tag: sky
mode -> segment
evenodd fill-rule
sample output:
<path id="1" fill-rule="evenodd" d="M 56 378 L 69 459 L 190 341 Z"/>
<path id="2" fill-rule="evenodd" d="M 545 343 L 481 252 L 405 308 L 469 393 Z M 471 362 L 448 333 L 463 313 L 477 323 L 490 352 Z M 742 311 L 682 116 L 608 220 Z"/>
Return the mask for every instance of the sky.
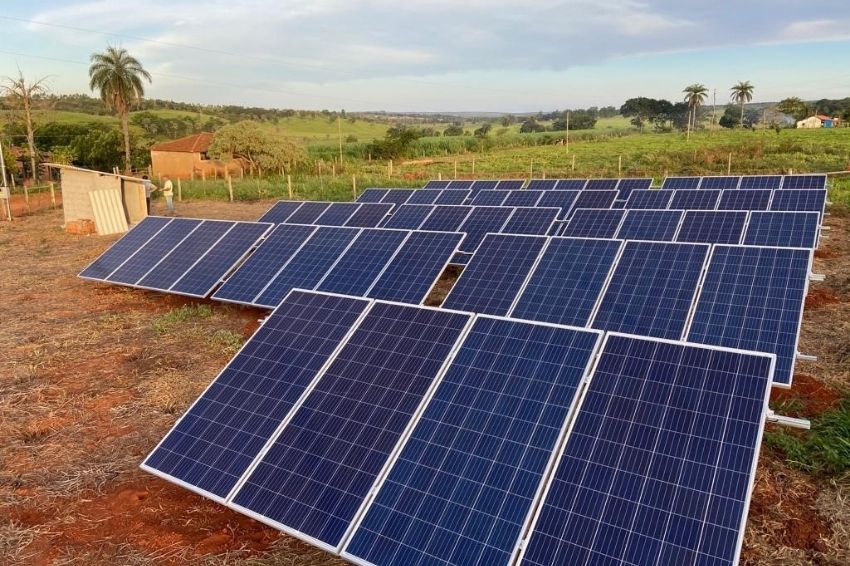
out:
<path id="1" fill-rule="evenodd" d="M 679 101 L 686 85 L 703 82 L 720 105 L 728 102 L 730 86 L 745 79 L 755 84 L 754 102 L 776 101 L 793 95 L 808 99 L 850 97 L 850 5 L 849 1 L 719 0 L 714 2 L 609 0 L 151 0 L 30 1 L 0 0 L 0 76 L 17 75 L 18 67 L 30 80 L 49 75 L 48 85 L 54 94 L 89 93 L 87 71 L 90 54 L 111 45 L 127 48 L 153 74 L 147 97 L 208 104 L 234 104 L 282 108 L 409 112 L 473 111 L 528 112 L 612 105 L 619 107 L 627 97 L 645 96 Z"/>

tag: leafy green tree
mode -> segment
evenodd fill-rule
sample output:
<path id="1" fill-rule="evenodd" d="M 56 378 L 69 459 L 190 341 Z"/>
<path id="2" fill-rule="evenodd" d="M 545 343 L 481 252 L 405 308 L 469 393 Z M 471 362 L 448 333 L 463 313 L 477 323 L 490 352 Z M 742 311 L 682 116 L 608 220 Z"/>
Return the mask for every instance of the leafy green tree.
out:
<path id="1" fill-rule="evenodd" d="M 289 168 L 295 163 L 305 158 L 305 153 L 301 146 L 286 138 L 274 135 L 259 123 L 254 121 L 243 121 L 225 126 L 216 131 L 208 151 L 211 156 L 224 159 L 231 157 L 242 160 L 259 170 Z"/>
<path id="2" fill-rule="evenodd" d="M 594 128 L 597 121 L 597 113 L 590 109 L 586 110 L 576 110 L 570 112 L 569 121 L 569 130 L 585 130 Z M 562 131 L 567 129 L 567 112 L 564 112 L 561 116 L 552 123 L 552 130 L 557 131 Z"/>
<path id="3" fill-rule="evenodd" d="M 522 124 L 520 128 L 520 133 L 529 133 L 542 132 L 546 130 L 545 126 L 541 125 L 537 121 L 534 117 L 528 117 Z"/>
<path id="4" fill-rule="evenodd" d="M 443 132 L 443 136 L 460 136 L 464 135 L 464 128 L 460 123 L 456 122 L 447 127 Z"/>
<path id="5" fill-rule="evenodd" d="M 402 125 L 398 125 L 390 128 L 386 132 L 384 140 L 377 140 L 368 145 L 368 152 L 374 157 L 381 159 L 393 159 L 404 156 L 413 142 L 419 138 L 421 134 L 420 130 Z"/>
<path id="6" fill-rule="evenodd" d="M 508 127 L 515 123 L 516 119 L 514 115 L 508 114 L 503 116 L 500 120 L 500 122 L 503 127 Z"/>
<path id="7" fill-rule="evenodd" d="M 492 128 L 492 123 L 486 122 L 474 131 L 474 136 L 480 138 L 486 137 Z"/>
<path id="8" fill-rule="evenodd" d="M 735 106 L 731 105 L 727 105 L 724 112 L 719 121 L 719 126 L 726 128 L 733 128 L 738 127 L 741 123 L 739 114 Z"/>
<path id="9" fill-rule="evenodd" d="M 752 100 L 753 96 L 754 86 L 748 81 L 740 81 L 731 88 L 731 99 L 740 105 L 740 121 L 743 125 L 744 119 L 744 105 Z"/>
<path id="10" fill-rule="evenodd" d="M 808 104 L 806 104 L 800 97 L 791 97 L 784 99 L 777 104 L 777 110 L 792 117 L 798 121 L 803 119 L 810 115 L 811 111 Z"/>
<path id="11" fill-rule="evenodd" d="M 85 135 L 74 138 L 69 145 L 66 154 L 75 165 L 102 171 L 111 171 L 115 164 L 121 162 L 122 156 L 121 148 L 122 142 L 120 132 L 102 125 L 89 130 Z"/>

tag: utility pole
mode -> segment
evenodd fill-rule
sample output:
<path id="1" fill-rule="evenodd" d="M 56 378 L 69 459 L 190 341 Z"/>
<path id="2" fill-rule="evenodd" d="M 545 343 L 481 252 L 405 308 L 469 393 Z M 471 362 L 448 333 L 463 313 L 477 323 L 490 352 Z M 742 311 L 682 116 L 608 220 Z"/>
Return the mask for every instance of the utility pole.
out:
<path id="1" fill-rule="evenodd" d="M 6 204 L 6 211 L 9 222 L 12 220 L 11 209 L 11 195 L 7 183 L 5 160 L 2 145 L 0 142 L 0 177 L 2 177 L 2 197 Z"/>
<path id="2" fill-rule="evenodd" d="M 716 89 L 717 88 L 713 89 L 713 99 L 712 118 L 712 130 L 716 125 Z"/>
<path id="3" fill-rule="evenodd" d="M 566 123 L 566 152 L 569 153 L 569 138 L 570 118 L 571 112 L 567 110 Z"/>

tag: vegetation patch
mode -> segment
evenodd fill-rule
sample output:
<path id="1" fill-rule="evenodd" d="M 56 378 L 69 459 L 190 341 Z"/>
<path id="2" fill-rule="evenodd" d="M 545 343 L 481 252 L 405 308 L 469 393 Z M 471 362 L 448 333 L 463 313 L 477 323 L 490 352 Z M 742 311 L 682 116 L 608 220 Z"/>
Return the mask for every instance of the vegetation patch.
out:
<path id="1" fill-rule="evenodd" d="M 765 433 L 764 440 L 767 446 L 777 450 L 783 454 L 789 465 L 815 475 L 838 476 L 850 470 L 850 398 L 845 398 L 836 408 L 826 411 L 812 419 L 811 431 L 799 432 L 777 427 L 773 427 Z"/>
<path id="2" fill-rule="evenodd" d="M 213 313 L 211 306 L 203 304 L 188 304 L 173 310 L 166 314 L 161 316 L 154 320 L 153 326 L 157 333 L 162 334 L 174 329 L 177 325 L 210 317 Z"/>

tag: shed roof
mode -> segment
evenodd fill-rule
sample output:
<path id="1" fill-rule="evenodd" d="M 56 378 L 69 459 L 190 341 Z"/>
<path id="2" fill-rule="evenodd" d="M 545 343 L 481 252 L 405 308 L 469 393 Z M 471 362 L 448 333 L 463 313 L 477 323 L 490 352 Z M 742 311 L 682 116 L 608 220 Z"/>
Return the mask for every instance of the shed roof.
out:
<path id="1" fill-rule="evenodd" d="M 203 132 L 174 140 L 155 144 L 149 148 L 153 151 L 179 152 L 186 153 L 203 153 L 207 151 L 213 139 L 213 133 L 207 132 Z"/>

